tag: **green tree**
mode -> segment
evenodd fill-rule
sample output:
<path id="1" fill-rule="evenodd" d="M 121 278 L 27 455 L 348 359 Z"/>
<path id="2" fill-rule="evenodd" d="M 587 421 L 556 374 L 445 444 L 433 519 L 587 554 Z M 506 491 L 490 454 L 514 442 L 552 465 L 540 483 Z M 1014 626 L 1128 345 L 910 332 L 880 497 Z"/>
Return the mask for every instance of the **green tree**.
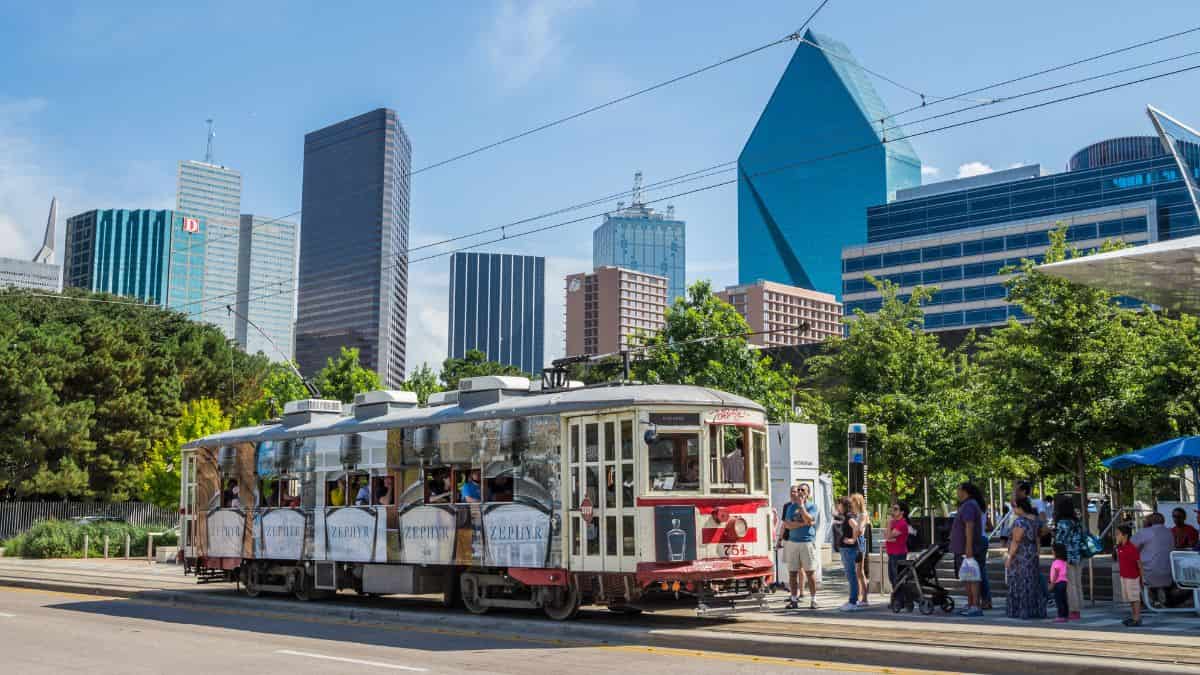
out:
<path id="1" fill-rule="evenodd" d="M 267 368 L 261 381 L 256 383 L 254 389 L 258 397 L 237 411 L 235 418 L 237 426 L 252 426 L 281 415 L 285 404 L 290 401 L 308 398 L 308 391 L 300 377 L 286 364 L 274 363 Z"/>
<path id="2" fill-rule="evenodd" d="M 444 361 L 440 377 L 446 390 L 456 390 L 460 379 L 484 376 L 507 376 L 530 377 L 517 367 L 487 360 L 486 354 L 479 350 L 468 350 L 462 358 L 449 358 Z"/>
<path id="3" fill-rule="evenodd" d="M 1028 324 L 1011 323 L 983 338 L 979 355 L 984 419 L 987 432 L 1007 453 L 1032 458 L 1044 473 L 1076 475 L 1079 484 L 1086 484 L 1083 476 L 1116 448 L 1129 446 L 1145 438 L 1145 428 L 1137 419 L 1137 403 L 1144 399 L 1145 381 L 1137 366 L 1145 361 L 1135 313 L 1118 305 L 1109 293 L 1041 273 L 1033 261 L 1024 260 L 1008 284 L 1010 301 L 1018 304 L 1031 319 Z M 1081 255 L 1066 245 L 1065 227 L 1053 232 L 1044 262 L 1050 263 Z"/>
<path id="4" fill-rule="evenodd" d="M 173 433 L 170 437 L 155 442 L 144 468 L 141 484 L 139 499 L 168 508 L 174 508 L 179 504 L 181 447 L 189 441 L 211 434 L 228 430 L 230 426 L 230 419 L 223 413 L 219 401 L 212 399 L 201 399 L 185 403 Z"/>
<path id="5" fill-rule="evenodd" d="M 637 350 L 631 369 L 635 378 L 648 383 L 686 384 L 709 387 L 750 398 L 765 406 L 769 420 L 781 422 L 793 420 L 792 395 L 798 384 L 798 379 L 784 363 L 776 367 L 770 358 L 748 344 L 744 336 L 750 330 L 743 317 L 731 306 L 714 295 L 709 282 L 699 281 L 690 287 L 686 298 L 677 298 L 673 306 L 667 310 L 664 328 L 655 334 L 641 337 L 643 346 Z"/>
<path id="6" fill-rule="evenodd" d="M 181 402 L 193 398 L 214 398 L 231 411 L 250 386 L 262 361 L 239 353 L 214 326 L 187 320 L 179 313 L 108 296 L 71 289 L 52 299 L 13 289 L 0 291 L 0 450 L 0 496 L 122 500 L 136 496 L 154 444 L 170 437 L 181 413 Z"/>
<path id="7" fill-rule="evenodd" d="M 438 382 L 438 375 L 429 365 L 422 362 L 399 387 L 403 390 L 413 392 L 417 394 L 419 405 L 426 405 L 430 395 L 444 390 Z"/>
<path id="8" fill-rule="evenodd" d="M 357 393 L 378 390 L 382 388 L 377 373 L 362 366 L 360 362 L 360 351 L 356 348 L 341 347 L 338 359 L 329 358 L 326 365 L 315 377 L 315 383 L 324 398 L 340 400 L 344 403 L 351 403 Z"/>
<path id="9" fill-rule="evenodd" d="M 921 304 L 932 296 L 933 289 L 917 287 L 906 301 L 899 298 L 896 284 L 872 281 L 882 294 L 882 308 L 870 316 L 859 310 L 849 325 L 849 336 L 828 341 L 820 354 L 809 360 L 806 382 L 811 388 L 804 410 L 818 410 L 812 417 L 822 424 L 821 435 L 827 440 L 827 464 L 840 467 L 844 461 L 844 435 L 850 422 L 866 423 L 870 439 L 869 463 L 873 476 L 883 476 L 892 500 L 913 491 L 924 476 L 944 474 L 946 467 L 961 467 L 977 459 L 969 456 L 970 446 L 963 442 L 965 395 L 963 385 L 968 380 L 967 361 L 945 351 L 934 336 L 924 332 Z M 814 392 L 826 407 L 812 406 L 811 397 Z"/>

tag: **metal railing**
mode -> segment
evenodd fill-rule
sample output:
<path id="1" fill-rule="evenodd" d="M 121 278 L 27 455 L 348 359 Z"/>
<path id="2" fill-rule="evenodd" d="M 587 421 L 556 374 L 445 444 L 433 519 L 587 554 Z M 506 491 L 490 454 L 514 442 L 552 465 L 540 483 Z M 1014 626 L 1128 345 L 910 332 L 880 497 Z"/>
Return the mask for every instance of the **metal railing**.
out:
<path id="1" fill-rule="evenodd" d="M 176 510 L 163 508 L 152 504 L 142 503 L 37 502 L 0 502 L 0 540 L 8 539 L 29 529 L 34 523 L 44 520 L 67 520 L 91 516 L 119 518 L 133 524 L 170 528 L 178 525 L 179 516 Z"/>

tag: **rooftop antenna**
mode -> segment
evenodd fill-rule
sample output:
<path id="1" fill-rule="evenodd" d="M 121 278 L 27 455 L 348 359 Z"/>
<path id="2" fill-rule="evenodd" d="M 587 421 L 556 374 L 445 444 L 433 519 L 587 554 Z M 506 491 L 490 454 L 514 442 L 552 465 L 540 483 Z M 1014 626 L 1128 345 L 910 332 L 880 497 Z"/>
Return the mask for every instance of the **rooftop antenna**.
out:
<path id="1" fill-rule="evenodd" d="M 643 184 L 643 175 L 641 170 L 635 171 L 634 180 L 634 186 L 632 196 L 631 206 L 639 206 L 643 204 L 644 199 L 642 186 Z"/>
<path id="2" fill-rule="evenodd" d="M 668 205 L 666 209 L 666 218 L 669 220 L 673 220 L 674 218 L 675 207 L 672 205 Z"/>
<path id="3" fill-rule="evenodd" d="M 214 120 L 210 118 L 206 120 L 208 128 L 207 139 L 207 144 L 204 163 L 213 164 L 213 141 L 215 137 L 215 132 L 213 128 Z"/>

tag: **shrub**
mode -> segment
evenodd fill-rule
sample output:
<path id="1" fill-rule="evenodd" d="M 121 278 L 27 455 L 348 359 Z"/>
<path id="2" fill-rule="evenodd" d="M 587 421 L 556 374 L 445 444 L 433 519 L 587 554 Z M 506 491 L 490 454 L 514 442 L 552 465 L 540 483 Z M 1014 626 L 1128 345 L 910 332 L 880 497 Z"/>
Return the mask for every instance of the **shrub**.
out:
<path id="1" fill-rule="evenodd" d="M 80 525 L 72 521 L 47 520 L 36 523 L 31 529 L 4 542 L 5 556 L 33 558 L 81 558 L 85 533 L 88 537 L 89 557 L 103 557 L 104 536 L 108 535 L 110 543 L 109 553 L 111 557 L 120 557 L 124 552 L 125 535 L 130 535 L 132 556 L 145 556 L 149 533 L 161 531 L 165 528 L 114 522 L 103 522 Z M 175 546 L 179 538 L 173 530 L 155 538 L 155 546 Z"/>

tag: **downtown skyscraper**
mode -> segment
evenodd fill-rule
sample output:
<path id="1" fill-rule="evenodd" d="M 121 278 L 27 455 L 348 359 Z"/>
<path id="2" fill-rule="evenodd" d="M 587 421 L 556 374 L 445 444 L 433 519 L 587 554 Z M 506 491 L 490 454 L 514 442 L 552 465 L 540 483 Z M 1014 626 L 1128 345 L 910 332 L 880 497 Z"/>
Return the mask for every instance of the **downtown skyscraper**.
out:
<path id="1" fill-rule="evenodd" d="M 665 213 L 660 213 L 645 204 L 642 188 L 642 172 L 636 172 L 631 204 L 627 207 L 620 202 L 616 211 L 605 215 L 603 223 L 593 232 L 593 268 L 612 266 L 666 277 L 668 281 L 667 301 L 669 306 L 677 297 L 685 296 L 686 272 L 685 268 L 686 248 L 686 229 L 684 221 L 675 219 L 673 206 L 668 206 Z"/>
<path id="2" fill-rule="evenodd" d="M 235 336 L 242 349 L 249 354 L 261 352 L 274 361 L 294 358 L 295 288 L 295 272 L 297 249 L 297 227 L 295 223 L 275 218 L 266 218 L 242 213 L 240 220 Z"/>
<path id="3" fill-rule="evenodd" d="M 450 259 L 450 274 L 448 355 L 452 358 L 463 358 L 468 350 L 484 351 L 488 360 L 517 367 L 525 373 L 539 374 L 544 365 L 545 313 L 545 257 L 502 254 L 457 252 Z"/>
<path id="4" fill-rule="evenodd" d="M 311 376 L 344 347 L 359 348 L 362 365 L 376 371 L 385 387 L 395 387 L 404 381 L 407 307 L 407 262 L 411 144 L 394 110 L 380 108 L 305 135 L 299 271 L 298 319 L 296 326 L 296 359 L 302 372 Z"/>
<path id="5" fill-rule="evenodd" d="M 178 162 L 177 211 L 201 218 L 206 226 L 203 268 L 203 302 L 195 309 L 196 319 L 217 325 L 228 338 L 236 338 L 236 317 L 225 308 L 236 303 L 239 254 L 239 229 L 242 183 L 240 172 L 211 162 L 211 149 L 205 161 L 185 160 Z"/>

